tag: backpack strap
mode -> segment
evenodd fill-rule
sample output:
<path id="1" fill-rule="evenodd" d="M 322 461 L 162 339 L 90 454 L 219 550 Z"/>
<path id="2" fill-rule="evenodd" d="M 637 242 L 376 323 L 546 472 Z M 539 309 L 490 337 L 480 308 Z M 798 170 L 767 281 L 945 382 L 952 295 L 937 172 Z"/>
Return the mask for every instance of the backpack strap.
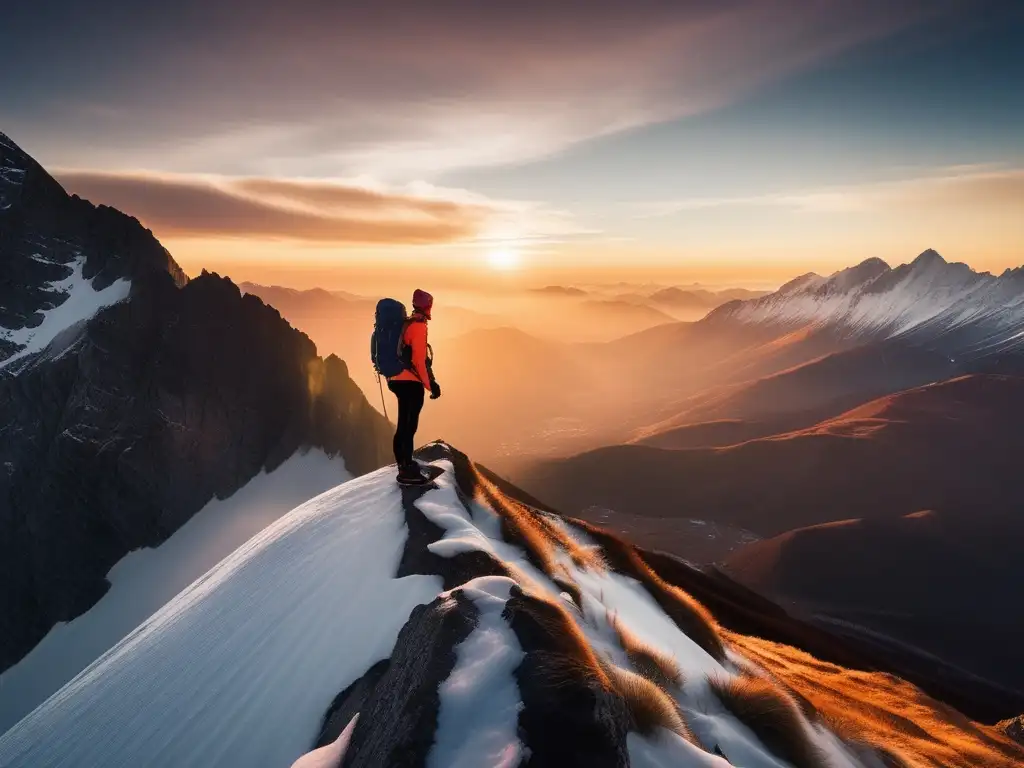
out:
<path id="1" fill-rule="evenodd" d="M 424 322 L 424 319 L 414 313 L 404 320 L 401 332 L 398 339 L 397 348 L 397 353 L 398 357 L 406 366 L 405 370 L 412 370 L 412 365 L 410 360 L 406 365 L 405 352 L 407 346 L 404 340 L 406 331 L 411 323 L 418 322 Z M 428 356 L 432 357 L 432 352 L 428 343 Z"/>

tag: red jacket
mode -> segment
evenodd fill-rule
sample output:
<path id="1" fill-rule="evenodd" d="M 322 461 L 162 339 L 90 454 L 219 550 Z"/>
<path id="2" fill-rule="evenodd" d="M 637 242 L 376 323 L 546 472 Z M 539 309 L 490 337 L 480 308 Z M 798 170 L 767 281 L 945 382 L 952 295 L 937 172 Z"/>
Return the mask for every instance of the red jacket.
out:
<path id="1" fill-rule="evenodd" d="M 406 325 L 403 337 L 403 344 L 411 349 L 412 368 L 404 370 L 398 375 L 390 377 L 389 381 L 419 381 L 429 391 L 431 387 L 431 381 L 427 366 L 427 321 L 419 313 L 415 313 Z"/>

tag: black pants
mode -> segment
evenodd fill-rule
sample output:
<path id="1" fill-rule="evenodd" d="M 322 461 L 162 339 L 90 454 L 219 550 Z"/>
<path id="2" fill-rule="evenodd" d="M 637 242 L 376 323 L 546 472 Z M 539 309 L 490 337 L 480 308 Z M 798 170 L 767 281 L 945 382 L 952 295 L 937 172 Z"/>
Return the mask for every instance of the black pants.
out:
<path id="1" fill-rule="evenodd" d="M 425 389 L 419 381 L 388 381 L 388 387 L 396 396 L 398 400 L 398 412 L 397 427 L 393 442 L 393 449 L 396 462 L 399 467 L 409 464 L 413 461 L 414 439 L 418 427 L 419 417 L 424 403 Z"/>

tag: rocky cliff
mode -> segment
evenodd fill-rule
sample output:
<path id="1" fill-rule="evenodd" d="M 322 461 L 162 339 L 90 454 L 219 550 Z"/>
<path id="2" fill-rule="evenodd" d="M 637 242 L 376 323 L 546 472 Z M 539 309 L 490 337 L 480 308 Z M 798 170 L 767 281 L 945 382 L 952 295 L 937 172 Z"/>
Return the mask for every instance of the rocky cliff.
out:
<path id="1" fill-rule="evenodd" d="M 229 496 L 260 471 L 272 469 L 297 451 L 316 446 L 343 458 L 350 473 L 365 473 L 390 461 L 390 428 L 351 381 L 346 364 L 336 357 L 318 358 L 314 344 L 255 296 L 243 295 L 229 279 L 206 273 L 190 281 L 155 237 L 132 217 L 70 196 L 40 167 L 0 133 L 0 449 L 0 672 L 18 660 L 57 622 L 70 619 L 88 609 L 106 590 L 105 574 L 127 551 L 161 543 L 212 498 Z"/>

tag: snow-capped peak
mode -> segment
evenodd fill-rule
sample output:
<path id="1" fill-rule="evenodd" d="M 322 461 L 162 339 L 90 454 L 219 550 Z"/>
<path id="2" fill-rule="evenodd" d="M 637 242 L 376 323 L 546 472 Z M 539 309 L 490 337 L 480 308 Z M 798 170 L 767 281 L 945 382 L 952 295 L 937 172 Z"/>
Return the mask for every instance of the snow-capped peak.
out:
<path id="1" fill-rule="evenodd" d="M 872 257 L 853 267 L 836 272 L 825 281 L 824 286 L 827 290 L 845 293 L 871 282 L 880 276 L 891 271 L 891 267 L 883 259 Z"/>
<path id="2" fill-rule="evenodd" d="M 821 664 L 792 648 L 728 630 L 690 594 L 655 571 L 641 552 L 601 530 L 534 508 L 508 494 L 463 455 L 439 443 L 422 453 L 436 479 L 425 488 L 400 489 L 388 469 L 348 482 L 303 504 L 236 550 L 0 739 L 0 766 L 287 766 L 317 748 L 297 765 L 387 766 L 412 764 L 443 767 L 543 765 L 656 767 L 671 765 L 768 768 L 805 765 L 845 768 L 936 762 L 936 756 L 985 760 L 1009 768 L 1008 755 L 922 697 L 914 701 L 916 729 L 901 729 L 900 702 L 916 690 L 893 677 L 858 671 L 858 686 L 878 685 L 871 718 L 861 718 L 843 668 Z"/>
<path id="3" fill-rule="evenodd" d="M 918 266 L 943 265 L 948 263 L 937 251 L 929 248 L 918 255 L 910 265 L 917 267 Z"/>
<path id="4" fill-rule="evenodd" d="M 983 355 L 1021 347 L 1024 324 L 1024 296 L 1018 270 L 1006 272 L 999 277 L 976 272 L 964 263 L 950 263 L 930 248 L 908 263 L 892 269 L 884 260 L 873 258 L 825 278 L 812 274 L 801 276 L 766 297 L 726 305 L 708 315 L 708 322 L 734 322 L 775 326 L 787 331 L 800 327 L 830 327 L 867 340 L 900 337 L 945 351 L 952 357 Z"/>

